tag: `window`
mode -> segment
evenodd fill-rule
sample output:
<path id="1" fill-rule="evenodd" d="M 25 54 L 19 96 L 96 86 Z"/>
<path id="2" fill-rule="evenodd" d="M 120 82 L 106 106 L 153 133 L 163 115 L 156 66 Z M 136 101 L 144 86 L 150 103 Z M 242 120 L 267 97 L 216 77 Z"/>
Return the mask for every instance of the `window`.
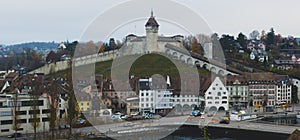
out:
<path id="1" fill-rule="evenodd" d="M 141 96 L 144 96 L 144 93 L 141 93 Z"/>
<path id="2" fill-rule="evenodd" d="M 222 87 L 218 88 L 221 90 L 222 90 Z"/>
<path id="3" fill-rule="evenodd" d="M 222 101 L 222 104 L 227 104 L 227 101 Z"/>
<path id="4" fill-rule="evenodd" d="M 215 90 L 215 87 L 211 88 L 214 90 Z"/>
<path id="5" fill-rule="evenodd" d="M 212 96 L 208 96 L 207 99 L 213 99 L 213 97 Z"/>
<path id="6" fill-rule="evenodd" d="M 146 96 L 149 96 L 148 92 L 147 94 L 146 92 Z"/>
<path id="7" fill-rule="evenodd" d="M 34 122 L 40 122 L 40 118 L 36 118 L 36 121 L 35 120 L 34 118 L 30 118 L 29 120 L 29 124 L 30 123 Z"/>
<path id="8" fill-rule="evenodd" d="M 20 122 L 18 123 L 27 123 L 27 119 L 21 119 L 16 121 Z"/>
<path id="9" fill-rule="evenodd" d="M 30 109 L 29 114 L 40 114 L 40 110 L 31 110 Z"/>
<path id="10" fill-rule="evenodd" d="M 0 112 L 0 116 L 12 116 L 12 112 L 10 111 L 2 111 L 4 112 Z"/>
<path id="11" fill-rule="evenodd" d="M 144 107 L 144 104 L 141 104 L 141 107 Z"/>
<path id="12" fill-rule="evenodd" d="M 221 96 L 221 92 L 218 92 L 218 96 Z"/>
<path id="13" fill-rule="evenodd" d="M 212 102 L 208 102 L 208 104 L 212 104 Z"/>
<path id="14" fill-rule="evenodd" d="M 22 106 L 32 106 L 32 101 L 23 101 L 21 102 Z M 43 100 L 38 100 L 38 104 L 37 105 L 39 106 L 43 106 L 44 104 Z"/>
<path id="15" fill-rule="evenodd" d="M 215 104 L 219 104 L 219 101 L 216 101 Z"/>
<path id="16" fill-rule="evenodd" d="M 215 97 L 215 99 L 219 99 L 219 97 Z"/>
<path id="17" fill-rule="evenodd" d="M 51 120 L 48 118 L 42 118 L 42 122 L 49 122 Z"/>
<path id="18" fill-rule="evenodd" d="M 27 111 L 17 111 L 16 114 L 19 115 L 26 115 L 27 113 Z"/>
<path id="19" fill-rule="evenodd" d="M 222 99 L 227 99 L 227 97 L 225 96 L 223 96 Z"/>
<path id="20" fill-rule="evenodd" d="M 9 132 L 9 129 L 2 129 L 1 132 Z"/>
<path id="21" fill-rule="evenodd" d="M 13 120 L 3 120 L 2 122 L 1 120 L 1 125 L 12 124 L 13 122 Z"/>
<path id="22" fill-rule="evenodd" d="M 226 92 L 223 92 L 224 95 L 226 95 Z"/>

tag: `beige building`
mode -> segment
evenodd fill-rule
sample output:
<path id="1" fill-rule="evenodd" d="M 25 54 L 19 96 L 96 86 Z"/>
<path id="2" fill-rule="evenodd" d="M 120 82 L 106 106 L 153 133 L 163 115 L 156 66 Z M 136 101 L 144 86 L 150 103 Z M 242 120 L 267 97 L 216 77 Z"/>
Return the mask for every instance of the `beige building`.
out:
<path id="1" fill-rule="evenodd" d="M 0 97 L 0 126 L 1 124 L 0 130 L 0 134 L 1 136 L 5 136 L 15 132 L 13 129 L 14 119 L 14 108 L 15 103 L 14 99 L 15 97 L 14 95 L 6 94 L 1 94 Z M 19 94 L 18 96 L 18 100 L 16 104 L 18 106 L 17 109 L 17 120 L 19 120 L 18 127 L 18 132 L 21 133 L 34 133 L 34 129 L 32 124 L 33 120 L 32 116 L 33 112 L 31 104 L 32 100 L 28 94 Z M 49 102 L 48 98 L 44 97 L 39 97 L 38 102 L 38 123 L 37 132 L 45 132 L 49 131 L 49 121 L 50 121 L 49 117 L 50 115 Z"/>

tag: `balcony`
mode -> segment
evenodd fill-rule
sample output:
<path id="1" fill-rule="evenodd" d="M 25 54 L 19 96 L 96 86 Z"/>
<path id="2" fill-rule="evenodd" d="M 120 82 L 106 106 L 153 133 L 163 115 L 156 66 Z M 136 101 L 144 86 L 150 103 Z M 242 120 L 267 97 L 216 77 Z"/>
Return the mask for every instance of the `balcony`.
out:
<path id="1" fill-rule="evenodd" d="M 242 97 L 239 95 L 234 95 L 231 97 L 237 99 L 240 98 Z"/>

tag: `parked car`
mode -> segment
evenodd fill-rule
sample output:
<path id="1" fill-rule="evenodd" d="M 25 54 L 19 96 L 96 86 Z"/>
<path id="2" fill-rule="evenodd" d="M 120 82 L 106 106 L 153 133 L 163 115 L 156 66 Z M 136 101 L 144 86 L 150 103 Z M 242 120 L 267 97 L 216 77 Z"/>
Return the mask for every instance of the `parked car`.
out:
<path id="1" fill-rule="evenodd" d="M 112 115 L 111 119 L 113 120 L 117 120 L 121 119 L 121 115 L 123 115 L 119 112 L 117 113 L 116 113 L 113 115 Z"/>
<path id="2" fill-rule="evenodd" d="M 143 115 L 142 116 L 146 119 L 152 119 L 154 115 L 153 113 L 143 113 Z"/>
<path id="3" fill-rule="evenodd" d="M 22 137 L 22 134 L 20 133 L 13 133 L 8 136 L 6 137 L 11 138 Z"/>
<path id="4" fill-rule="evenodd" d="M 83 124 L 87 121 L 86 120 L 82 118 L 78 118 L 77 121 L 78 123 Z"/>
<path id="5" fill-rule="evenodd" d="M 126 119 L 130 116 L 126 115 L 121 115 L 120 118 L 122 119 Z"/>
<path id="6" fill-rule="evenodd" d="M 89 132 L 91 133 L 87 134 L 87 137 L 90 138 L 96 138 L 96 136 L 94 132 Z"/>
<path id="7" fill-rule="evenodd" d="M 191 116 L 194 116 L 195 117 L 203 115 L 204 113 L 197 110 L 196 111 L 192 111 Z"/>
<path id="8" fill-rule="evenodd" d="M 228 117 L 224 117 L 224 119 L 223 117 L 219 123 L 222 124 L 229 124 L 230 123 L 230 119 Z"/>

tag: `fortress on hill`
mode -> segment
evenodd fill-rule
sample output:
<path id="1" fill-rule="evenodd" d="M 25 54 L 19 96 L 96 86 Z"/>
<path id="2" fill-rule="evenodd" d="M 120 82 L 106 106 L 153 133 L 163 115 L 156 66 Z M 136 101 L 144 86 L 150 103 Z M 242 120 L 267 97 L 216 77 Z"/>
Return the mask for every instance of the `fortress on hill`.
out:
<path id="1" fill-rule="evenodd" d="M 181 35 L 177 35 L 170 37 L 160 36 L 158 35 L 159 27 L 160 26 L 156 20 L 153 14 L 153 11 L 151 11 L 151 15 L 146 24 L 145 23 L 146 36 L 136 36 L 138 35 L 131 34 L 127 36 L 126 37 L 125 45 L 122 51 L 123 51 L 121 55 L 124 54 L 146 54 L 155 52 L 157 53 L 161 52 L 162 53 L 166 51 L 165 47 L 167 46 L 165 45 L 170 45 L 174 47 L 178 47 L 183 48 L 183 36 Z"/>

